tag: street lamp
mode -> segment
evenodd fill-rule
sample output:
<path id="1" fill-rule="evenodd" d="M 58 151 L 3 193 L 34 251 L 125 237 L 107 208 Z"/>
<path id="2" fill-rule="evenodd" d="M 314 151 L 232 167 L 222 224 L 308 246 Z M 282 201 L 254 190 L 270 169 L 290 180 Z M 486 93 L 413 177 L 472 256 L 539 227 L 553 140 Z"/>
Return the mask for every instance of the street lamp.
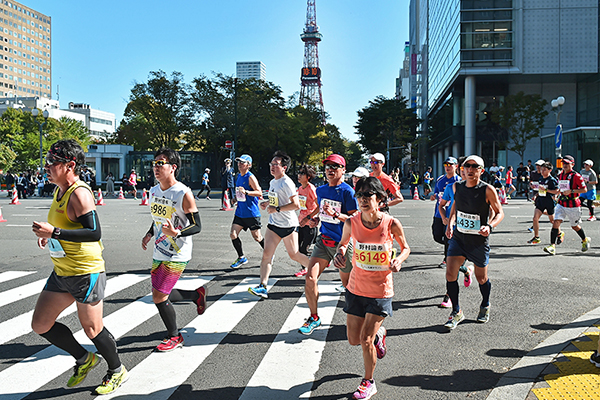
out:
<path id="1" fill-rule="evenodd" d="M 40 164 L 40 172 L 43 171 L 43 149 L 42 145 L 43 135 L 43 128 L 46 124 L 49 116 L 49 112 L 45 109 L 42 114 L 44 118 L 44 122 L 40 123 L 37 119 L 37 118 L 39 114 L 39 110 L 35 107 L 31 112 L 33 116 L 36 123 L 38 124 L 39 130 L 40 148 L 39 146 Z"/>
<path id="2" fill-rule="evenodd" d="M 557 168 L 562 168 L 562 163 L 560 160 L 562 157 L 562 126 L 560 123 L 560 115 L 562 111 L 562 107 L 565 103 L 565 99 L 562 95 L 551 101 L 552 110 L 556 117 L 556 121 L 555 140 L 556 152 L 557 164 Z"/>

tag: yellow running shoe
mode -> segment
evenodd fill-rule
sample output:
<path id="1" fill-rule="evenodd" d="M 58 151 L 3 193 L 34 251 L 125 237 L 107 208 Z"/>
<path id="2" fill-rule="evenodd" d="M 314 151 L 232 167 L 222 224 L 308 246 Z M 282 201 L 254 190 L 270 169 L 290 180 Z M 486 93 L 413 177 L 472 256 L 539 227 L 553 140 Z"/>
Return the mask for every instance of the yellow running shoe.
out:
<path id="1" fill-rule="evenodd" d="M 85 378 L 90 370 L 97 366 L 97 365 L 101 360 L 100 356 L 92 352 L 88 352 L 87 358 L 84 364 L 80 365 L 76 365 L 74 368 L 74 373 L 72 377 L 68 379 L 67 387 L 74 387 L 80 384 Z"/>
<path id="2" fill-rule="evenodd" d="M 121 372 L 115 373 L 108 371 L 103 379 L 102 384 L 95 389 L 95 392 L 100 395 L 108 394 L 114 392 L 122 383 L 126 382 L 129 378 L 127 369 L 122 364 L 121 368 Z"/>

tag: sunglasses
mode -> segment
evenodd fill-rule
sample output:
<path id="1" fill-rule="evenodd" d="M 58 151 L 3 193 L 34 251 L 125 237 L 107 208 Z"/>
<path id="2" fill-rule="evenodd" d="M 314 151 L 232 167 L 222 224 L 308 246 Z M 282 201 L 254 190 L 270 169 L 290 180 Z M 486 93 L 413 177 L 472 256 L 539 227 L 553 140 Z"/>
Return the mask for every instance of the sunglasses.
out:
<path id="1" fill-rule="evenodd" d="M 474 169 L 478 169 L 481 167 L 477 164 L 463 164 L 463 168 L 467 169 L 470 168 Z"/>
<path id="2" fill-rule="evenodd" d="M 152 166 L 155 167 L 160 167 L 171 163 L 161 160 L 157 160 L 159 161 L 152 161 Z"/>
<path id="3" fill-rule="evenodd" d="M 444 163 L 443 165 L 444 167 L 447 166 L 455 166 L 455 164 L 448 163 Z"/>
<path id="4" fill-rule="evenodd" d="M 372 160 L 370 162 L 371 164 L 375 164 L 376 165 L 384 163 L 382 161 Z"/>
<path id="5" fill-rule="evenodd" d="M 326 164 L 325 167 L 325 169 L 328 169 L 337 170 L 341 168 L 342 168 L 342 166 L 337 164 Z"/>
<path id="6" fill-rule="evenodd" d="M 45 165 L 48 166 L 52 166 L 58 163 L 65 163 L 69 161 L 61 157 L 56 156 L 50 153 L 48 153 L 45 158 Z"/>
<path id="7" fill-rule="evenodd" d="M 358 199 L 361 198 L 371 197 L 376 194 L 376 192 L 372 191 L 367 191 L 365 192 L 356 192 L 354 197 Z"/>

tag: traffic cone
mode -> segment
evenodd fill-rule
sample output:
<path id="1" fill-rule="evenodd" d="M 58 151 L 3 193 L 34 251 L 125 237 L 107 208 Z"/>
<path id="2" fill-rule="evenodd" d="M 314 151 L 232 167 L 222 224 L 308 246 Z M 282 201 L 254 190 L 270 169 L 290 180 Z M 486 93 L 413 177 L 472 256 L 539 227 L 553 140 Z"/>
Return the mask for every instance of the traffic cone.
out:
<path id="1" fill-rule="evenodd" d="M 22 204 L 19 202 L 18 195 L 16 187 L 14 190 L 13 188 L 13 192 L 12 201 L 8 204 L 13 205 L 17 205 Z"/>
<path id="2" fill-rule="evenodd" d="M 101 206 L 105 205 L 104 200 L 103 202 L 103 197 L 101 189 L 99 187 L 98 192 L 98 198 L 96 204 L 97 206 Z"/>
<path id="3" fill-rule="evenodd" d="M 123 190 L 122 186 L 119 191 L 118 198 L 119 199 L 125 199 L 123 191 Z"/>
<path id="4" fill-rule="evenodd" d="M 3 222 L 7 222 L 7 220 L 3 218 L 2 212 L 2 208 L 0 206 L 0 223 Z"/>
<path id="5" fill-rule="evenodd" d="M 418 188 L 416 187 L 415 186 L 413 196 L 413 200 L 419 200 Z"/>
<path id="6" fill-rule="evenodd" d="M 224 197 L 223 204 L 221 210 L 225 211 L 229 211 L 233 210 L 233 209 L 230 204 L 230 201 L 228 195 L 228 191 L 226 188 L 224 192 Z"/>
<path id="7" fill-rule="evenodd" d="M 142 200 L 140 204 L 139 205 L 141 206 L 145 206 L 149 205 L 147 194 L 147 191 L 144 187 L 143 191 Z"/>
<path id="8" fill-rule="evenodd" d="M 499 192 L 499 199 L 502 205 L 508 204 L 506 193 L 504 188 L 501 188 Z"/>

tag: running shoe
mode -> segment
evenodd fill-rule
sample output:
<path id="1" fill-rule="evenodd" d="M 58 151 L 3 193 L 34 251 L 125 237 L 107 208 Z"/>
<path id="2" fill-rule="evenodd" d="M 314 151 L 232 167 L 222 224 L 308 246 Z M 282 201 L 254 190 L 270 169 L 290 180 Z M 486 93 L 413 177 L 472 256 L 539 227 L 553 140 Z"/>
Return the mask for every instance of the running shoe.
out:
<path id="1" fill-rule="evenodd" d="M 259 284 L 259 285 L 253 288 L 251 286 L 248 290 L 250 293 L 261 298 L 266 299 L 268 298 L 267 288 L 263 284 Z"/>
<path id="2" fill-rule="evenodd" d="M 207 195 L 206 200 L 211 200 Z"/>
<path id="3" fill-rule="evenodd" d="M 196 302 L 198 315 L 202 315 L 205 312 L 206 308 L 206 288 L 203 286 L 196 289 L 197 294 L 198 293 L 199 297 L 197 301 Z"/>
<path id="4" fill-rule="evenodd" d="M 541 243 L 541 239 L 540 238 L 536 236 L 537 237 L 534 237 L 530 240 L 526 242 L 529 244 L 537 244 Z"/>
<path id="5" fill-rule="evenodd" d="M 592 215 L 593 216 L 591 216 L 586 220 L 589 221 L 596 221 L 597 219 L 596 217 Z"/>
<path id="6" fill-rule="evenodd" d="M 299 330 L 299 332 L 305 335 L 310 335 L 314 330 L 316 328 L 321 325 L 321 321 L 319 317 L 316 321 L 311 315 L 306 321 Z"/>
<path id="7" fill-rule="evenodd" d="M 95 389 L 96 394 L 103 395 L 108 394 L 113 392 L 122 384 L 128 380 L 129 376 L 127 369 L 122 364 L 120 373 L 107 371 L 107 373 L 104 377 L 101 385 Z"/>
<path id="8" fill-rule="evenodd" d="M 442 261 L 438 266 L 440 268 L 446 268 L 446 261 Z"/>
<path id="9" fill-rule="evenodd" d="M 465 317 L 464 316 L 464 315 L 461 309 L 459 312 L 453 311 L 450 316 L 448 320 L 444 325 L 447 329 L 452 330 L 456 328 L 459 323 L 463 321 Z"/>
<path id="10" fill-rule="evenodd" d="M 598 351 L 594 351 L 594 352 L 589 359 L 591 363 L 600 368 L 600 353 L 599 355 Z"/>
<path id="11" fill-rule="evenodd" d="M 184 343 L 184 339 L 180 333 L 178 336 L 163 339 L 163 341 L 157 346 L 156 350 L 159 352 L 168 352 L 172 351 L 177 348 L 182 347 Z"/>
<path id="12" fill-rule="evenodd" d="M 243 264 L 247 264 L 248 263 L 248 259 L 244 256 L 240 257 L 232 264 L 229 266 L 233 269 L 237 269 L 240 268 Z"/>
<path id="13" fill-rule="evenodd" d="M 591 240 L 590 237 L 586 237 L 582 242 L 582 252 L 586 252 L 589 248 Z"/>
<path id="14" fill-rule="evenodd" d="M 72 377 L 68 379 L 67 387 L 74 387 L 80 384 L 86 377 L 89 371 L 98 365 L 101 360 L 100 356 L 89 351 L 86 360 L 83 365 L 75 365 L 74 369 L 74 373 Z"/>
<path id="15" fill-rule="evenodd" d="M 467 265 L 467 273 L 464 274 L 464 287 L 466 288 L 470 286 L 472 282 L 472 277 L 474 272 L 474 268 L 473 265 L 469 265 L 468 267 Z"/>
<path id="16" fill-rule="evenodd" d="M 295 277 L 302 277 L 306 275 L 307 274 L 307 270 L 308 269 L 304 268 L 294 274 Z"/>
<path id="17" fill-rule="evenodd" d="M 477 322 L 482 323 L 486 323 L 489 321 L 490 305 L 486 306 L 488 307 L 480 307 L 480 310 L 477 318 Z"/>
<path id="18" fill-rule="evenodd" d="M 556 253 L 555 245 L 553 244 L 548 246 L 547 246 L 543 248 L 543 251 L 551 255 L 555 255 Z"/>
<path id="19" fill-rule="evenodd" d="M 356 390 L 353 395 L 353 399 L 358 400 L 366 400 L 370 398 L 377 393 L 375 382 L 366 379 L 362 379 L 361 383 Z"/>
<path id="20" fill-rule="evenodd" d="M 450 299 L 448 294 L 445 294 L 442 302 L 439 307 L 442 308 L 450 308 L 452 307 L 452 303 Z"/>
<path id="21" fill-rule="evenodd" d="M 534 226 L 532 226 L 528 228 L 529 233 L 530 232 L 534 232 L 533 227 Z"/>
<path id="22" fill-rule="evenodd" d="M 557 239 L 556 244 L 559 245 L 564 241 L 565 233 L 564 231 L 561 231 L 557 237 Z"/>
<path id="23" fill-rule="evenodd" d="M 387 334 L 387 330 L 382 326 L 380 326 L 380 327 L 376 334 L 374 342 L 378 359 L 381 359 L 386 355 L 387 351 L 386 342 L 385 344 Z"/>
<path id="24" fill-rule="evenodd" d="M 338 286 L 335 288 L 337 292 L 344 293 L 346 290 L 346 286 L 345 288 L 343 284 L 339 286 Z"/>

